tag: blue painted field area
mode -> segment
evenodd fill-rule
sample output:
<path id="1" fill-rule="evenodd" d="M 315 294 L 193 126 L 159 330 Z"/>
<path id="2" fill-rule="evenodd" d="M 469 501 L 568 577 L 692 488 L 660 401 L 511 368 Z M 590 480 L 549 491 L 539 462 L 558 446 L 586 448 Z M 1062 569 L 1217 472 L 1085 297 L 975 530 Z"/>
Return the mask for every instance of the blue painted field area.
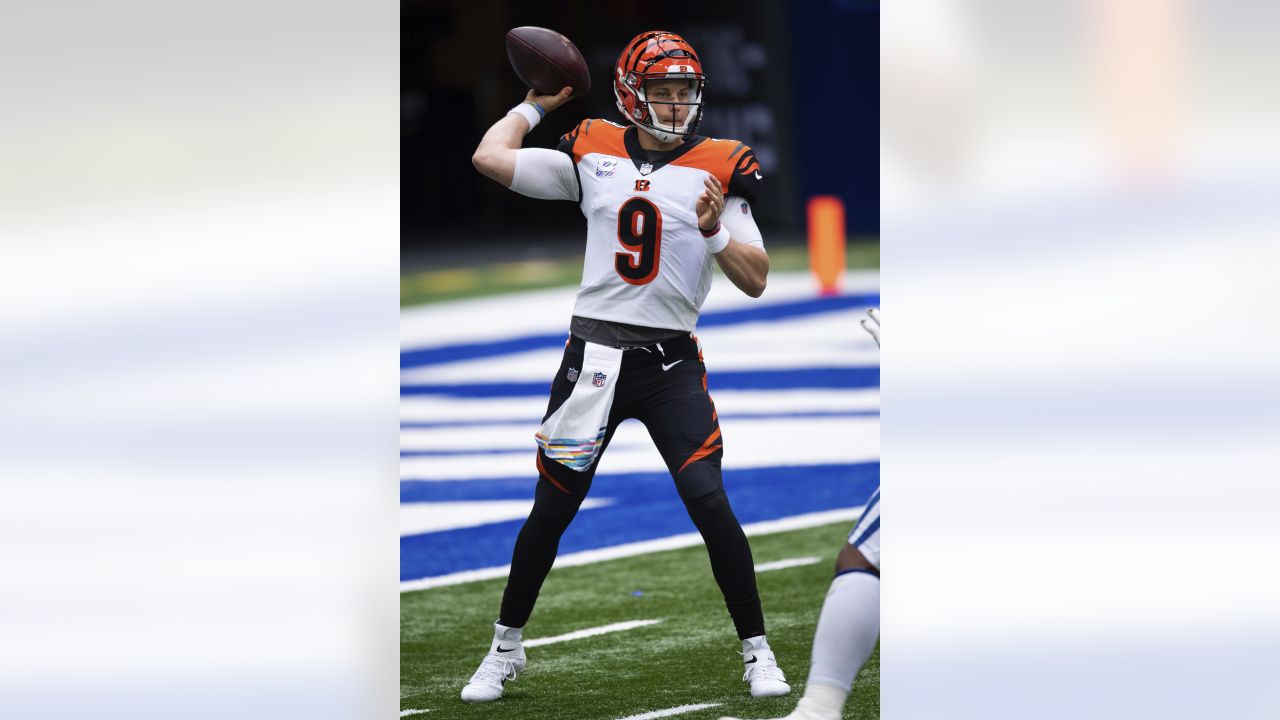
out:
<path id="1" fill-rule="evenodd" d="M 862 504 L 874 491 L 879 481 L 879 463 L 754 468 L 725 471 L 725 485 L 740 523 L 749 523 Z M 667 471 L 598 476 L 589 497 L 613 501 L 608 506 L 581 511 L 561 540 L 561 554 L 695 532 Z M 508 563 L 522 519 L 448 531 L 401 537 L 401 580 L 409 580 Z M 401 503 L 470 500 L 532 499 L 534 476 L 485 480 L 442 482 L 401 482 Z"/>
<path id="2" fill-rule="evenodd" d="M 541 302 L 551 314 L 572 306 L 572 291 L 508 299 L 521 315 L 498 312 L 489 317 L 469 301 L 406 310 L 404 327 L 425 329 L 402 337 L 401 510 L 401 580 L 410 581 L 505 565 L 532 499 L 535 482 L 533 437 L 551 378 L 529 366 L 530 351 L 553 351 L 564 344 L 565 333 L 525 327 L 521 318 L 538 317 Z M 736 515 L 745 524 L 860 506 L 879 485 L 879 351 L 857 324 L 866 308 L 880 303 L 874 276 L 851 293 L 819 299 L 807 291 L 806 278 L 781 278 L 777 301 L 762 300 L 745 306 L 736 297 L 717 306 L 713 294 L 697 331 L 708 357 L 709 377 L 725 436 L 724 482 Z M 561 541 L 561 555 L 695 532 L 668 472 L 637 422 L 625 438 L 622 430 L 602 462 L 586 503 Z M 465 331 L 436 333 L 467 317 Z M 485 317 L 484 340 L 476 340 L 476 317 Z"/>

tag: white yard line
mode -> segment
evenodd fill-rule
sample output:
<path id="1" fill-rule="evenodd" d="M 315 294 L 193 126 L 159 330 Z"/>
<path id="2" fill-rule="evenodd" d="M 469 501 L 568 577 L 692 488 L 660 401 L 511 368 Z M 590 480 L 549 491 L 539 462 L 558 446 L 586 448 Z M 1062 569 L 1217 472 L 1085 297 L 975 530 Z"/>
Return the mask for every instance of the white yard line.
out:
<path id="1" fill-rule="evenodd" d="M 669 709 L 654 711 L 620 718 L 617 720 L 653 720 L 710 708 L 719 706 L 721 703 L 709 703 L 707 704 L 696 704 L 684 705 Z"/>
<path id="2" fill-rule="evenodd" d="M 430 712 L 430 709 L 408 709 L 400 712 L 400 717 L 404 717 L 417 714 L 421 714 Z"/>
<path id="3" fill-rule="evenodd" d="M 501 419 L 510 420 L 507 424 L 527 434 L 525 439 L 531 439 L 545 411 L 547 397 L 543 395 L 511 398 L 458 398 L 439 396 L 402 396 L 400 404 L 401 420 L 405 422 L 439 422 L 446 418 L 452 421 L 490 421 L 496 423 Z M 738 413 L 871 410 L 880 410 L 880 392 L 878 388 L 849 389 L 829 388 L 820 390 L 799 389 L 789 390 L 729 390 L 713 391 L 717 408 L 722 416 Z M 505 431 L 502 424 L 494 424 L 494 431 Z M 548 374 L 542 380 L 549 382 L 552 376 Z M 554 366 L 548 373 L 556 372 Z"/>
<path id="4" fill-rule="evenodd" d="M 522 520 L 528 517 L 534 500 L 509 500 L 483 501 L 408 502 L 400 504 L 400 537 L 478 526 L 513 520 Z M 580 506 L 579 511 L 609 506 L 615 501 L 611 498 L 586 498 Z"/>
<path id="5" fill-rule="evenodd" d="M 662 619 L 648 619 L 644 620 L 628 621 L 597 627 L 580 630 L 552 637 L 529 640 L 522 643 L 524 647 L 537 647 L 586 638 L 615 632 L 619 632 L 660 623 Z"/>
<path id="6" fill-rule="evenodd" d="M 737 419 L 722 426 L 729 437 L 724 462 L 736 469 L 795 465 L 843 464 L 880 461 L 880 417 L 828 417 L 798 419 Z M 533 447 L 526 428 L 524 432 L 491 438 L 492 448 L 524 449 L 519 452 L 479 456 L 473 454 L 425 457 L 406 456 L 399 459 L 401 480 L 442 481 L 446 480 L 467 481 L 499 477 L 533 478 Z M 600 460 L 600 473 L 614 474 L 640 472 L 669 473 L 668 467 L 643 425 L 638 422 L 625 422 L 619 426 L 608 451 Z M 434 439 L 402 442 L 402 450 L 446 449 L 455 445 L 457 450 L 476 450 L 477 436 L 482 440 L 490 434 L 475 427 L 425 432 Z M 779 447 L 779 436 L 804 438 L 803 451 L 791 446 Z M 402 434 L 416 434 L 420 431 L 406 430 Z M 716 408 L 724 411 L 717 396 Z M 468 434 L 472 439 L 463 441 L 462 436 Z"/>
<path id="7" fill-rule="evenodd" d="M 814 556 L 809 556 L 781 560 L 762 564 L 755 567 L 756 573 L 810 565 L 821 562 L 822 558 Z"/>
<path id="8" fill-rule="evenodd" d="M 700 534 L 695 532 L 685 534 L 562 555 L 556 559 L 553 568 L 571 567 L 669 550 L 691 547 L 704 544 Z M 749 524 L 742 527 L 748 536 L 764 535 L 824 525 L 843 520 L 856 520 L 862 512 L 862 506 L 817 512 Z M 511 566 L 505 565 L 455 573 L 439 576 L 400 582 L 400 592 L 407 592 L 505 577 Z"/>
<path id="9" fill-rule="evenodd" d="M 405 428 L 400 430 L 400 451 L 447 451 L 453 453 L 486 453 L 490 451 L 507 451 L 518 456 L 517 461 L 530 465 L 537 448 L 533 436 L 539 425 L 535 422 L 526 425 L 497 425 L 481 429 L 465 425 L 449 428 Z M 830 433 L 836 437 L 846 434 L 851 424 L 856 427 L 878 422 L 865 416 L 742 417 L 734 419 L 725 429 L 736 447 L 734 467 L 778 464 L 778 447 L 772 447 L 769 452 L 755 450 L 751 445 L 761 441 L 768 432 L 775 438 L 785 433 L 778 426 L 804 423 L 805 433 L 795 435 L 806 437 L 806 444 L 822 442 L 814 433 Z M 637 421 L 622 424 L 609 448 L 608 459 L 618 450 L 647 450 L 655 445 L 644 426 Z M 728 410 L 721 410 L 721 402 L 717 394 L 715 404 L 720 415 L 729 415 Z M 482 469 L 472 466 L 473 477 Z M 534 473 L 526 471 L 519 476 L 528 476 Z M 486 467 L 482 474 L 492 476 Z M 862 410 L 876 412 L 878 407 Z M 406 475 L 404 479 L 413 479 L 414 475 Z M 797 459 L 802 455 L 794 452 Z"/>

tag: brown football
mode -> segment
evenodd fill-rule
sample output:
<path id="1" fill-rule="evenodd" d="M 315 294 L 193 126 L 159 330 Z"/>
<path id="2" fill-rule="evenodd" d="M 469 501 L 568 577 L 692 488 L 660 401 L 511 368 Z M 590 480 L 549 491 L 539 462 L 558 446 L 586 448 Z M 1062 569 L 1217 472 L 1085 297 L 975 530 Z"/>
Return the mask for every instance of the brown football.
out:
<path id="1" fill-rule="evenodd" d="M 577 47 L 567 38 L 555 31 L 538 27 L 527 26 L 511 29 L 506 36 L 506 48 L 510 63 L 522 82 L 540 95 L 554 95 L 567 85 L 573 88 L 571 97 L 580 97 L 590 90 L 591 81 L 587 65 Z"/>

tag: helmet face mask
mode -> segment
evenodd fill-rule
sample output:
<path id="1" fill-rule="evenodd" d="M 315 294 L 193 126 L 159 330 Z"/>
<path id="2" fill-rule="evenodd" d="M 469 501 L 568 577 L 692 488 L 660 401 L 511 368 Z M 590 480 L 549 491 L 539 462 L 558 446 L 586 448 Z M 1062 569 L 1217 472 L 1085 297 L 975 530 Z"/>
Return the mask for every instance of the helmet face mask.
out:
<path id="1" fill-rule="evenodd" d="M 686 87 L 688 91 L 688 97 L 682 96 L 653 98 L 651 89 L 643 85 L 636 90 L 639 100 L 647 109 L 647 125 L 643 128 L 665 142 L 672 142 L 675 138 L 692 135 L 701 116 L 702 100 L 702 89 L 706 81 L 699 78 L 665 78 L 673 80 L 687 80 Z M 655 79 L 649 79 L 648 83 L 652 85 Z M 674 110 L 683 107 L 683 113 Z"/>
<path id="2" fill-rule="evenodd" d="M 615 69 L 614 90 L 618 108 L 627 119 L 662 142 L 669 143 L 695 134 L 702 117 L 705 80 L 700 63 L 693 48 L 678 35 L 664 31 L 652 31 L 641 34 L 628 43 L 620 56 Z M 660 80 L 688 80 L 690 93 L 688 99 L 674 98 L 650 99 L 646 83 Z M 682 106 L 688 109 L 682 122 L 664 121 L 655 110 L 655 106 Z"/>

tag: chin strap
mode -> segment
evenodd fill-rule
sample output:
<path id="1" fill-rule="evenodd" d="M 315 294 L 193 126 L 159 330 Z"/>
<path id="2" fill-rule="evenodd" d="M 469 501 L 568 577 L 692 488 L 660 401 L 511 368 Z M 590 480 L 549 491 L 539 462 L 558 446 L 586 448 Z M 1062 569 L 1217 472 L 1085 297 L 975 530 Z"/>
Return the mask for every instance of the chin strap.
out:
<path id="1" fill-rule="evenodd" d="M 637 127 L 664 143 L 670 143 L 685 136 L 666 131 L 658 130 L 650 126 L 637 123 Z"/>
<path id="2" fill-rule="evenodd" d="M 692 136 L 695 132 L 695 127 L 692 126 L 693 114 L 686 121 L 682 128 L 685 132 L 679 133 L 661 129 L 655 127 L 651 124 L 647 124 L 632 120 L 633 124 L 645 131 L 662 142 L 667 143 Z M 649 109 L 649 116 L 651 120 L 655 117 L 651 106 Z M 696 112 L 700 114 L 701 108 Z"/>

